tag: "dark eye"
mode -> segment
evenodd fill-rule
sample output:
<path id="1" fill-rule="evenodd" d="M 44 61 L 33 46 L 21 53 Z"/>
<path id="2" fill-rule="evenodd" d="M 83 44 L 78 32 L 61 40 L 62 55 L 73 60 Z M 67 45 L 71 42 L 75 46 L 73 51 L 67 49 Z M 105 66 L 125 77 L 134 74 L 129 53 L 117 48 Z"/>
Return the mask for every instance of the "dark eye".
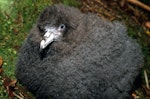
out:
<path id="1" fill-rule="evenodd" d="M 62 23 L 59 27 L 59 29 L 64 30 L 65 30 L 66 26 L 63 24 Z"/>

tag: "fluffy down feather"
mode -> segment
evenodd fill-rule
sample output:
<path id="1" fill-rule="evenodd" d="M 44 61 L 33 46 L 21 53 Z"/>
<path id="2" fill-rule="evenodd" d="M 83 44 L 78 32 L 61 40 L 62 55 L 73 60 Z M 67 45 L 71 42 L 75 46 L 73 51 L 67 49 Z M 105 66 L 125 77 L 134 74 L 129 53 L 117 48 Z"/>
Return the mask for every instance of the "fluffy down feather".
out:
<path id="1" fill-rule="evenodd" d="M 123 99 L 130 98 L 130 92 L 132 88 L 134 81 L 138 75 L 142 64 L 143 64 L 143 57 L 140 46 L 133 40 L 127 36 L 126 28 L 119 22 L 108 22 L 110 21 L 100 19 L 98 16 L 91 14 L 85 14 L 81 13 L 78 9 L 71 7 L 66 6 L 59 4 L 46 8 L 40 15 L 39 19 L 30 32 L 29 36 L 27 38 L 21 48 L 16 67 L 16 76 L 20 83 L 27 87 L 27 89 L 33 93 L 37 99 L 95 99 Z M 47 47 L 43 53 L 39 53 L 39 48 L 42 38 L 45 25 L 53 25 L 57 26 L 62 23 L 66 25 L 66 30 L 62 40 L 54 42 Z"/>

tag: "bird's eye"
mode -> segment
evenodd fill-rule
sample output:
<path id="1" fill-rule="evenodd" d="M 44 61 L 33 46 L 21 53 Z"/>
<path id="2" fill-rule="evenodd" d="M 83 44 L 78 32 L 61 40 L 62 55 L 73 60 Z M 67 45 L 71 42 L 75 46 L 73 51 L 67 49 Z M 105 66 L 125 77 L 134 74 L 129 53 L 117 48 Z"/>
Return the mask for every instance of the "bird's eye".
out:
<path id="1" fill-rule="evenodd" d="M 65 30 L 66 26 L 63 24 L 62 23 L 59 27 L 59 29 L 64 30 Z"/>

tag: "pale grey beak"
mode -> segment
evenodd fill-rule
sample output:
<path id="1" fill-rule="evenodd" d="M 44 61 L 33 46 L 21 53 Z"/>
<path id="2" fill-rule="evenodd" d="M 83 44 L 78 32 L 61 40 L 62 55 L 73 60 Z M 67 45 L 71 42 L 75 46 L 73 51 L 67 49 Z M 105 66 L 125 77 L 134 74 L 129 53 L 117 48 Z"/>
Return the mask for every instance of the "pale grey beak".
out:
<path id="1" fill-rule="evenodd" d="M 42 51 L 44 49 L 50 44 L 54 41 L 60 41 L 62 37 L 62 32 L 58 27 L 58 29 L 54 27 L 46 27 L 45 30 L 46 31 L 43 37 L 43 39 L 40 43 L 40 51 Z"/>

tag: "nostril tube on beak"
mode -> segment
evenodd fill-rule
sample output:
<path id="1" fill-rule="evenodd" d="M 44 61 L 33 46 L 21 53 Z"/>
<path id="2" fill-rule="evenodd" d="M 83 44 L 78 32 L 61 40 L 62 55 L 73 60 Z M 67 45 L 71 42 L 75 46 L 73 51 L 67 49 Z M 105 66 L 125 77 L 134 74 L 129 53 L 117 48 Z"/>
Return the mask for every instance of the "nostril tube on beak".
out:
<path id="1" fill-rule="evenodd" d="M 51 34 L 52 33 L 45 33 L 44 38 L 44 39 L 49 37 Z"/>

